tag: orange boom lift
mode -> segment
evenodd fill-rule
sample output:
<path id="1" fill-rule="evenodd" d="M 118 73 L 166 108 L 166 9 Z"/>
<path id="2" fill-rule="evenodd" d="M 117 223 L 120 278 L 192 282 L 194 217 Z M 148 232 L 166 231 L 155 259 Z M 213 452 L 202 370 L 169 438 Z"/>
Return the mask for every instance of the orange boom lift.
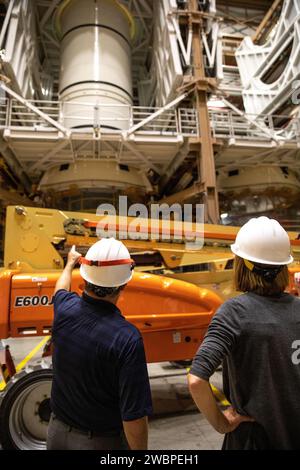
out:
<path id="1" fill-rule="evenodd" d="M 137 326 L 143 335 L 148 362 L 177 361 L 191 359 L 202 341 L 213 314 L 223 301 L 216 286 L 231 282 L 233 257 L 230 247 L 239 228 L 210 225 L 197 226 L 193 224 L 183 233 L 189 240 L 204 231 L 203 246 L 187 249 L 185 245 L 186 238 L 182 238 L 182 226 L 177 222 L 172 222 L 170 229 L 167 233 L 163 221 L 139 220 L 132 218 L 119 218 L 115 220 L 106 216 L 18 206 L 9 206 L 7 210 L 4 267 L 0 272 L 0 339 L 34 336 L 50 336 L 53 317 L 52 298 L 55 284 L 63 268 L 68 251 L 74 243 L 83 256 L 97 238 L 96 230 L 99 223 L 114 230 L 117 238 L 122 234 L 123 240 L 136 264 L 136 269 L 133 278 L 121 295 L 118 305 L 128 320 Z M 26 368 L 15 374 L 15 368 L 7 346 L 0 348 L 1 370 L 5 387 L 0 404 L 0 440 L 4 448 L 31 449 L 45 449 L 46 430 L 50 412 L 49 401 L 52 377 L 50 349 L 48 344 L 41 360 L 28 364 Z M 84 285 L 77 269 L 73 272 L 72 289 L 80 294 Z M 124 238 L 124 233 L 138 221 L 139 239 Z M 299 260 L 300 244 L 297 233 L 290 233 L 294 255 Z M 291 289 L 293 289 L 293 272 L 298 270 L 297 263 L 291 269 Z M 232 288 L 227 291 L 227 297 L 234 294 Z M 186 276 L 191 282 L 184 282 Z"/>

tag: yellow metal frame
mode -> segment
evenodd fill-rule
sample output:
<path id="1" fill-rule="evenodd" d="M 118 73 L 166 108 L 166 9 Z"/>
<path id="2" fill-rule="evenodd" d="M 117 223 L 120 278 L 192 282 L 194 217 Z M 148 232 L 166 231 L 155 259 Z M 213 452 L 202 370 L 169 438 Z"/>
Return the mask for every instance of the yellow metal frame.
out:
<path id="1" fill-rule="evenodd" d="M 105 222 L 110 220 L 110 216 L 97 216 L 89 213 L 65 211 L 32 207 L 8 206 L 5 230 L 4 264 L 6 268 L 29 272 L 49 270 L 61 270 L 65 264 L 58 243 L 63 242 L 66 250 L 73 245 L 87 250 L 98 238 L 90 235 L 88 231 L 82 235 L 67 234 L 63 222 L 72 219 L 78 219 L 88 222 L 97 222 L 105 218 Z M 146 271 L 157 272 L 174 279 L 180 279 L 198 285 L 212 289 L 224 299 L 235 295 L 232 282 L 233 273 L 232 269 L 225 269 L 227 261 L 234 258 L 230 248 L 239 229 L 238 227 L 205 224 L 200 228 L 204 230 L 204 245 L 202 249 L 192 251 L 185 248 L 184 241 L 180 244 L 174 240 L 169 242 L 150 239 L 144 240 L 134 240 L 128 239 L 122 240 L 129 250 L 131 255 L 157 252 L 162 257 L 162 266 L 139 265 L 135 271 Z M 297 239 L 298 234 L 289 232 L 290 237 L 293 242 L 293 254 L 295 261 L 293 266 L 297 269 L 297 263 L 300 259 L 300 243 Z M 137 219 L 130 217 L 116 217 L 117 222 L 120 226 L 129 225 Z M 198 269 L 175 269 L 181 267 L 197 265 L 209 264 L 210 270 L 202 271 Z M 171 230 L 178 230 L 178 222 L 173 221 L 171 225 Z M 157 226 L 162 230 L 162 221 L 156 221 Z M 197 226 L 193 223 L 191 231 L 195 231 Z M 151 220 L 144 220 L 144 224 L 150 224 Z"/>
<path id="2" fill-rule="evenodd" d="M 114 220 L 112 216 L 99 216 L 83 213 L 31 207 L 8 206 L 6 218 L 5 253 L 4 267 L 30 270 L 63 269 L 63 258 L 55 247 L 60 242 L 64 241 L 67 247 L 73 245 L 89 247 L 98 239 L 89 235 L 88 231 L 83 235 L 66 234 L 63 224 L 65 220 L 76 219 L 98 222 L 102 220 L 110 221 L 113 226 Z M 129 239 L 122 240 L 132 254 L 157 251 L 161 254 L 166 269 L 173 269 L 177 267 L 205 263 L 215 263 L 215 269 L 223 270 L 227 260 L 234 258 L 229 248 L 238 229 L 211 225 L 198 226 L 194 223 L 190 231 L 203 230 L 210 234 L 210 238 L 205 240 L 206 245 L 200 250 L 189 250 L 185 248 L 184 241 L 180 243 L 170 240 L 170 242 L 150 239 L 144 240 L 134 240 Z M 116 217 L 117 224 L 128 226 L 137 219 L 131 217 Z M 170 223 L 172 230 L 182 229 L 182 225 L 175 221 Z M 154 222 L 160 231 L 162 227 L 162 222 L 158 220 Z M 143 221 L 148 224 L 148 220 Z"/>

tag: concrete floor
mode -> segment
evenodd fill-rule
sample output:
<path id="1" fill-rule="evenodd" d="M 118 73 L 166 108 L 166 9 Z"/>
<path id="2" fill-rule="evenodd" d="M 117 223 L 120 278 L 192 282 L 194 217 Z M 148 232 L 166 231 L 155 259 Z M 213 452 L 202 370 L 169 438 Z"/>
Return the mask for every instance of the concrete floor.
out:
<path id="1" fill-rule="evenodd" d="M 219 434 L 210 426 L 202 415 L 196 410 L 193 402 L 189 394 L 186 377 L 187 371 L 173 366 L 170 363 L 148 364 L 155 416 L 150 420 L 149 431 L 149 449 L 156 450 L 166 449 L 181 450 L 185 449 L 206 450 L 216 450 L 221 448 L 223 437 Z M 23 338 L 25 339 L 11 340 L 3 342 L 10 345 L 11 351 L 16 365 L 20 363 L 35 346 L 40 342 L 42 338 Z M 220 390 L 222 390 L 222 379 L 221 372 L 217 371 L 212 378 L 211 382 Z M 40 357 L 41 352 L 39 352 L 33 357 L 32 361 Z"/>

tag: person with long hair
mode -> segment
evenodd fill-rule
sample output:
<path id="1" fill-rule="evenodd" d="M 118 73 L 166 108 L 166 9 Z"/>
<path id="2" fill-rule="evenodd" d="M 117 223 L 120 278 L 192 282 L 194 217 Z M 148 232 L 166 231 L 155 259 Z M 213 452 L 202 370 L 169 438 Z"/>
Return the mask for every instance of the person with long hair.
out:
<path id="1" fill-rule="evenodd" d="M 243 294 L 228 300 L 221 306 L 213 318 L 205 338 L 194 358 L 189 376 L 189 385 L 192 396 L 199 409 L 216 430 L 225 435 L 222 449 L 300 449 L 300 404 L 299 400 L 300 382 L 300 299 L 285 292 L 289 283 L 288 266 L 293 260 L 290 251 L 290 243 L 288 235 L 280 224 L 275 220 L 264 217 L 250 219 L 239 231 L 231 250 L 235 254 L 234 271 L 235 288 Z M 224 392 L 231 406 L 223 412 L 218 408 L 210 387 L 209 379 L 223 361 L 223 382 Z"/>

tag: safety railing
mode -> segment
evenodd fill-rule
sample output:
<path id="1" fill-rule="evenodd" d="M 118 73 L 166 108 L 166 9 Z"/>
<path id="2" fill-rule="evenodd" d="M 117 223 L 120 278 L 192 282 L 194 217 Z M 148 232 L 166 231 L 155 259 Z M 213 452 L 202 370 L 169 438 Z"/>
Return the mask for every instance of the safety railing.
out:
<path id="1" fill-rule="evenodd" d="M 39 130 L 58 131 L 50 122 L 55 121 L 73 132 L 93 132 L 98 129 L 103 133 L 107 132 L 118 133 L 129 130 L 131 127 L 143 124 L 135 130 L 135 134 L 144 134 L 160 136 L 172 136 L 181 135 L 189 137 L 199 136 L 198 114 L 196 109 L 188 108 L 169 109 L 165 110 L 160 108 L 112 104 L 96 104 L 77 102 L 45 101 L 27 101 L 41 112 L 39 116 L 34 110 L 14 99 L 0 98 L 0 128 L 7 128 L 13 130 Z M 300 118 L 281 115 L 263 115 L 239 114 L 230 109 L 210 108 L 209 113 L 212 136 L 216 139 L 225 139 L 248 140 L 257 142 L 275 139 L 288 141 L 300 144 Z"/>
<path id="2" fill-rule="evenodd" d="M 8 111 L 7 113 L 8 107 L 8 100 L 5 98 L 0 98 L 0 127 L 5 127 L 7 123 L 7 119 Z"/>
<path id="3" fill-rule="evenodd" d="M 15 99 L 11 99 L 13 100 L 8 100 L 7 117 L 7 126 L 13 128 L 21 126 L 26 128 L 49 127 L 49 125 L 45 119 L 34 112 L 25 105 L 21 103 Z M 29 102 L 41 111 L 46 115 L 51 118 L 55 121 L 59 121 L 59 102 L 42 100 L 33 100 Z"/>
<path id="4" fill-rule="evenodd" d="M 132 110 L 130 105 L 118 104 L 95 104 L 76 101 L 65 101 L 59 102 L 60 106 L 60 123 L 67 128 L 76 132 L 80 131 L 85 132 L 95 129 L 101 129 L 101 132 L 119 132 L 128 129 L 132 124 Z"/>
<path id="5" fill-rule="evenodd" d="M 253 114 L 247 114 L 241 115 L 231 110 L 227 109 L 222 110 L 218 109 L 210 109 L 209 113 L 212 132 L 213 136 L 218 139 L 229 139 L 257 141 L 264 141 L 274 139 L 300 143 L 300 118 L 283 115 L 262 115 L 258 116 Z"/>
<path id="6" fill-rule="evenodd" d="M 198 134 L 197 110 L 181 108 L 164 110 L 160 108 L 112 104 L 95 104 L 79 102 L 46 101 L 30 100 L 24 104 L 15 99 L 3 99 L 0 103 L 0 127 L 15 130 L 49 130 L 56 130 L 47 117 L 74 132 L 93 132 L 95 128 L 104 132 L 120 132 L 129 130 L 133 126 L 143 123 L 135 132 L 139 134 L 147 134 L 173 136 L 180 134 L 187 136 L 193 136 Z M 32 105 L 39 110 L 39 115 L 27 105 Z M 147 119 L 157 113 L 151 120 Z"/>
<path id="7" fill-rule="evenodd" d="M 163 112 L 153 119 L 145 124 L 142 128 L 139 129 L 140 132 L 156 133 L 163 134 L 170 134 L 175 135 L 179 133 L 179 128 L 176 110 L 174 109 L 170 109 Z M 132 109 L 133 126 L 137 125 L 159 110 L 159 108 L 149 107 L 143 107 L 135 106 Z"/>
<path id="8" fill-rule="evenodd" d="M 185 136 L 191 136 L 198 135 L 198 131 L 199 127 L 198 122 L 198 114 L 196 110 L 197 109 L 183 108 L 179 108 L 178 111 L 179 120 L 178 118 L 179 126 L 179 132 Z"/>

